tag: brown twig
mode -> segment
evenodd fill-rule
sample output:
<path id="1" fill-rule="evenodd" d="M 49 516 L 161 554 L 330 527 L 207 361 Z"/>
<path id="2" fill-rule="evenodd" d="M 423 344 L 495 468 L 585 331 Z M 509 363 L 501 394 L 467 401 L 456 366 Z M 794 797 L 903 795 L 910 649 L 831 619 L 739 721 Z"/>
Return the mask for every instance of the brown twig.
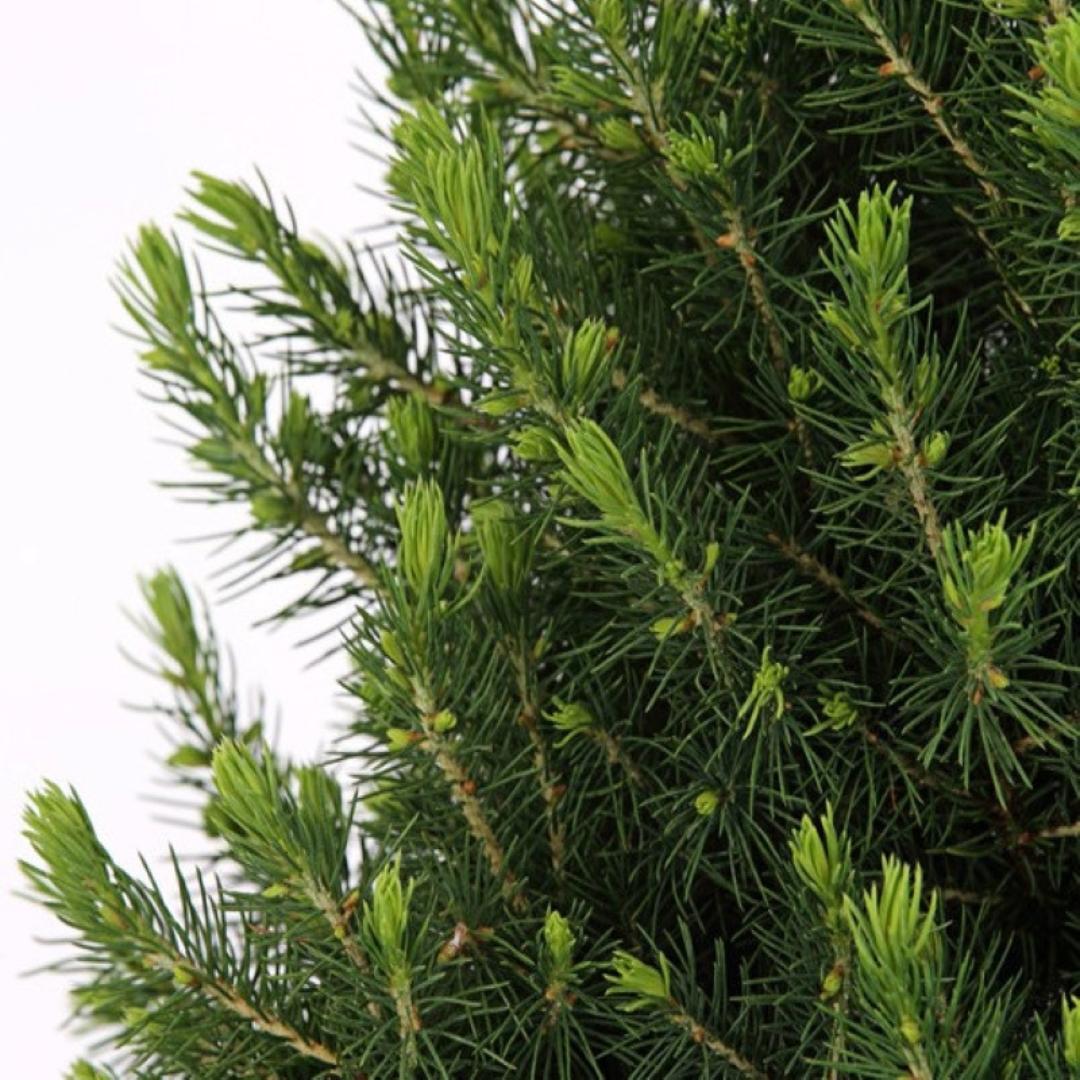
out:
<path id="1" fill-rule="evenodd" d="M 546 741 L 539 727 L 540 709 L 531 685 L 529 662 L 526 649 L 523 643 L 509 651 L 514 669 L 521 708 L 519 715 L 519 721 L 526 731 L 533 749 L 533 760 L 544 808 L 552 868 L 557 882 L 562 883 L 565 855 L 565 827 L 559 822 L 557 808 L 561 793 L 550 765 Z"/>
<path id="2" fill-rule="evenodd" d="M 480 843 L 493 875 L 500 883 L 504 897 L 515 911 L 523 911 L 527 903 L 519 881 L 507 866 L 505 851 L 497 837 L 476 794 L 477 784 L 471 779 L 453 751 L 450 742 L 434 728 L 434 723 L 437 712 L 424 712 L 422 719 L 425 736 L 421 744 L 432 756 L 449 785 L 473 836 Z"/>
<path id="3" fill-rule="evenodd" d="M 900 77 L 919 100 L 923 108 L 954 153 L 973 175 L 992 203 L 999 204 L 1002 200 L 1001 190 L 988 178 L 988 171 L 955 126 L 945 115 L 943 100 L 918 73 L 899 47 L 892 41 L 877 12 L 873 0 L 862 0 L 855 9 L 856 16 L 869 33 L 888 60 L 881 70 L 882 75 Z"/>
<path id="4" fill-rule="evenodd" d="M 768 1080 L 767 1074 L 758 1069 L 754 1063 L 723 1041 L 714 1033 L 685 1012 L 677 1003 L 673 1003 L 672 1022 L 686 1032 L 694 1042 L 720 1057 L 739 1072 L 755 1080 Z"/>
<path id="5" fill-rule="evenodd" d="M 768 532 L 766 536 L 767 541 L 793 562 L 806 574 L 840 597 L 852 607 L 858 616 L 875 629 L 891 637 L 892 632 L 875 612 L 855 598 L 841 579 L 813 556 L 801 550 L 794 540 L 785 540 L 774 532 Z"/>
<path id="6" fill-rule="evenodd" d="M 255 1029 L 285 1042 L 302 1056 L 335 1067 L 340 1066 L 340 1059 L 333 1050 L 321 1042 L 305 1037 L 294 1027 L 275 1015 L 253 1005 L 233 986 L 202 971 L 184 957 L 157 954 L 148 958 L 157 968 L 175 973 L 179 970 L 183 976 L 185 985 L 206 995 L 251 1024 Z"/>

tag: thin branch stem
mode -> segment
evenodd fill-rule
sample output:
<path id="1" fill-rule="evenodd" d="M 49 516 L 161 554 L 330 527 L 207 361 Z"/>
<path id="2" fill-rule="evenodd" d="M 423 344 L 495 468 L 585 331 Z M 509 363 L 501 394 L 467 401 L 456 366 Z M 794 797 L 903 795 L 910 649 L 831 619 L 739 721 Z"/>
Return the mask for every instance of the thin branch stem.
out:
<path id="1" fill-rule="evenodd" d="M 942 543 L 942 531 L 938 514 L 930 494 L 926 476 L 915 442 L 908 411 L 899 393 L 894 391 L 888 399 L 888 420 L 895 442 L 899 468 L 905 480 L 931 555 L 936 562 Z"/>
<path id="2" fill-rule="evenodd" d="M 793 562 L 805 574 L 815 579 L 827 589 L 836 594 L 852 607 L 858 616 L 869 625 L 881 633 L 891 636 L 892 632 L 875 612 L 855 598 L 842 580 L 815 557 L 801 550 L 794 540 L 785 540 L 774 532 L 768 532 L 765 539 Z"/>
<path id="3" fill-rule="evenodd" d="M 549 762 L 547 743 L 539 727 L 540 708 L 534 691 L 527 646 L 520 640 L 510 653 L 515 675 L 521 707 L 519 721 L 526 731 L 533 748 L 533 760 L 544 808 L 551 861 L 556 882 L 561 885 L 564 873 L 565 851 L 565 829 L 558 819 L 559 788 Z"/>
<path id="4" fill-rule="evenodd" d="M 421 715 L 425 738 L 420 745 L 431 754 L 451 789 L 455 800 L 460 806 L 471 833 L 480 844 L 493 875 L 500 883 L 504 897 L 514 910 L 519 912 L 525 910 L 526 902 L 520 882 L 508 867 L 504 848 L 497 837 L 476 794 L 477 783 L 471 779 L 453 751 L 452 744 L 433 727 L 438 711 L 430 711 Z"/>
<path id="5" fill-rule="evenodd" d="M 739 1072 L 755 1080 L 768 1080 L 767 1074 L 758 1069 L 756 1065 L 683 1010 L 681 1006 L 673 1002 L 672 1022 L 686 1032 L 694 1042 L 702 1046 L 710 1052 L 720 1057 Z"/>
<path id="6" fill-rule="evenodd" d="M 876 10 L 873 0 L 863 0 L 855 14 L 889 61 L 882 69 L 883 74 L 901 77 L 920 102 L 924 110 L 957 157 L 974 176 L 990 201 L 998 205 L 1002 200 L 1001 190 L 988 178 L 988 171 L 955 126 L 945 115 L 942 99 L 918 73 L 899 47 L 891 39 Z"/>
<path id="7" fill-rule="evenodd" d="M 378 589 L 378 579 L 374 569 L 365 559 L 350 548 L 339 534 L 330 529 L 328 517 L 311 506 L 303 489 L 297 481 L 283 476 L 257 445 L 251 441 L 234 440 L 233 448 L 266 483 L 286 496 L 297 508 L 296 523 L 302 531 L 319 541 L 325 553 L 342 568 L 351 572 L 363 587 Z"/>
<path id="8" fill-rule="evenodd" d="M 708 442 L 725 441 L 725 436 L 713 430 L 707 422 L 695 416 L 685 407 L 676 405 L 663 399 L 656 391 L 645 386 L 638 394 L 638 401 L 646 411 L 665 419 L 681 429 Z M 624 390 L 628 384 L 628 377 L 625 371 L 617 368 L 612 375 L 612 387 L 617 390 Z"/>
<path id="9" fill-rule="evenodd" d="M 208 974 L 180 955 L 157 954 L 148 958 L 160 969 L 172 972 L 179 968 L 190 981 L 190 986 L 216 1001 L 237 1016 L 251 1023 L 254 1028 L 288 1044 L 301 1056 L 335 1067 L 340 1066 L 340 1059 L 333 1050 L 321 1042 L 305 1037 L 295 1028 L 277 1016 L 253 1005 L 233 986 Z"/>
<path id="10" fill-rule="evenodd" d="M 642 786 L 644 782 L 639 768 L 623 747 L 620 739 L 601 727 L 590 728 L 588 733 L 603 749 L 610 763 L 621 767 L 635 786 Z"/>
<path id="11" fill-rule="evenodd" d="M 1025 845 L 1041 839 L 1055 839 L 1076 838 L 1080 837 L 1080 821 L 1068 824 L 1047 827 L 1031 832 L 1026 832 L 1020 835 L 1017 840 L 1017 845 Z"/>

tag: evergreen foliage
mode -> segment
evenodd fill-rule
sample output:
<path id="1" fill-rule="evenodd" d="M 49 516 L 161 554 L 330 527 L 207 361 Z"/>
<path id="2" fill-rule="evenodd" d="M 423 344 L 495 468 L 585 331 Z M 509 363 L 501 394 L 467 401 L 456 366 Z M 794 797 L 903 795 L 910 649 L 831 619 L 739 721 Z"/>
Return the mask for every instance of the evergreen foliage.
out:
<path id="1" fill-rule="evenodd" d="M 249 506 L 251 540 L 237 581 L 290 578 L 297 597 L 276 618 L 330 612 L 325 648 L 348 650 L 353 717 L 330 762 L 298 766 L 265 744 L 260 715 L 242 716 L 213 630 L 170 570 L 146 580 L 147 632 L 171 700 L 156 707 L 176 735 L 169 773 L 199 795 L 215 862 L 166 882 L 119 867 L 99 842 L 79 797 L 49 783 L 29 801 L 30 885 L 74 935 L 77 1012 L 104 1030 L 103 1065 L 76 1064 L 72 1077 L 715 1077 L 944 1080 L 1080 1076 L 1080 590 L 1080 9 L 1061 0 L 376 0 L 353 17 L 389 70 L 387 89 L 367 92 L 397 118 L 386 134 L 389 184 L 406 260 L 399 271 L 371 252 L 316 244 L 267 188 L 196 174 L 184 220 L 235 261 L 240 284 L 211 296 L 191 252 L 153 225 L 139 232 L 118 282 L 150 380 L 184 430 L 204 500 Z M 260 317 L 257 341 L 234 342 L 218 313 L 239 302 Z"/>

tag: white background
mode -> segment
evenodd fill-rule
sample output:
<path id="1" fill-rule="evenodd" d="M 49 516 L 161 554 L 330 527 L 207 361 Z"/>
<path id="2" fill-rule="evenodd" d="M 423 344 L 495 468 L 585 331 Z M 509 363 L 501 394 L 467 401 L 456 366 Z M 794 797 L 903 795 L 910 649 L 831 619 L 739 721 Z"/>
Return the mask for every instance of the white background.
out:
<path id="1" fill-rule="evenodd" d="M 155 688 L 118 654 L 120 644 L 137 653 L 143 646 L 121 612 L 140 608 L 135 577 L 170 561 L 214 601 L 210 550 L 177 541 L 225 526 L 221 510 L 179 503 L 152 482 L 190 476 L 179 450 L 161 443 L 164 427 L 141 397 L 133 346 L 112 327 L 122 319 L 108 282 L 126 239 L 148 218 L 168 226 L 192 167 L 230 178 L 254 179 L 255 165 L 292 201 L 302 224 L 313 233 L 340 239 L 384 218 L 385 208 L 356 190 L 357 183 L 381 187 L 381 169 L 348 144 L 369 139 L 355 128 L 358 97 L 350 87 L 354 68 L 373 76 L 373 61 L 354 22 L 330 0 L 66 0 L 18 4 L 5 0 L 0 21 L 0 455 L 0 997 L 3 1003 L 5 1075 L 22 1080 L 59 1079 L 86 1041 L 58 1029 L 67 1007 L 63 976 L 17 974 L 61 955 L 31 939 L 57 934 L 57 924 L 12 894 L 21 884 L 13 863 L 28 852 L 19 832 L 24 793 L 46 776 L 77 787 L 109 848 L 127 864 L 138 850 L 159 861 L 171 836 L 183 850 L 185 834 L 153 820 L 160 742 L 150 719 L 122 708 L 121 701 L 146 701 Z M 219 634 L 234 647 L 243 688 L 261 684 L 283 711 L 282 745 L 308 756 L 327 744 L 343 713 L 332 666 L 305 670 L 315 652 L 295 650 L 289 630 L 273 635 L 250 625 L 270 610 L 270 597 L 257 595 L 215 610 Z"/>

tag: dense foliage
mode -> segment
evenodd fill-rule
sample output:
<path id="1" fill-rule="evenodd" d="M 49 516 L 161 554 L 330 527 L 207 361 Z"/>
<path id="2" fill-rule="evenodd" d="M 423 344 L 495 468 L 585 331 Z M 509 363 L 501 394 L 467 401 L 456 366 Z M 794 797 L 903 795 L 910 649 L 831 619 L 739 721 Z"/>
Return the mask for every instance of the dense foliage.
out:
<path id="1" fill-rule="evenodd" d="M 372 251 L 315 244 L 268 188 L 197 175 L 184 221 L 236 261 L 232 288 L 212 294 L 179 241 L 153 226 L 139 232 L 119 284 L 149 378 L 184 430 L 205 500 L 250 507 L 239 579 L 293 579 L 296 599 L 277 618 L 322 613 L 322 647 L 348 650 L 353 718 L 331 762 L 298 766 L 265 744 L 260 716 L 243 713 L 209 623 L 171 570 L 146 579 L 147 630 L 171 697 L 156 707 L 176 734 L 169 772 L 199 798 L 215 862 L 162 883 L 114 864 L 76 796 L 49 784 L 30 800 L 31 884 L 76 937 L 77 1010 L 106 1030 L 102 1066 L 78 1063 L 74 1077 L 873 1077 L 916 1080 L 1080 1075 L 1080 717 L 1077 691 L 1080 533 L 1080 11 L 1059 0 L 382 0 L 352 15 L 390 72 L 366 97 L 381 121 L 402 269 Z M 259 316 L 258 339 L 234 341 L 223 313 L 240 302 Z"/>

